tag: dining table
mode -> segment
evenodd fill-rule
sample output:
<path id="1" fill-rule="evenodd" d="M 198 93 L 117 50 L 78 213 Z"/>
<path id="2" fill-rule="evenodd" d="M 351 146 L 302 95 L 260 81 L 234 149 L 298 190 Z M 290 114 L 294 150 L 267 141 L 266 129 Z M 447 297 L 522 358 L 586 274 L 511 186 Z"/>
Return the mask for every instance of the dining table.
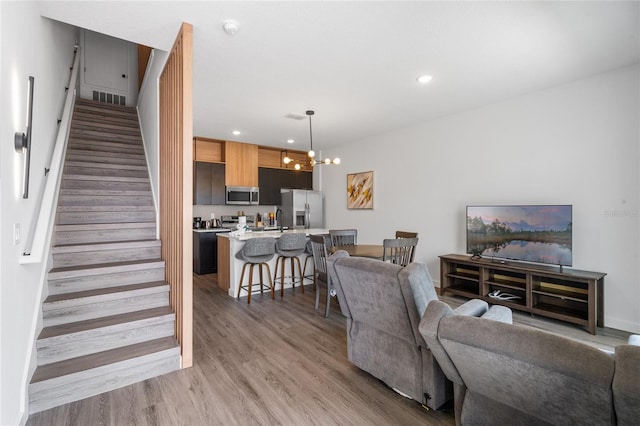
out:
<path id="1" fill-rule="evenodd" d="M 382 244 L 357 244 L 355 245 L 349 245 L 333 246 L 329 249 L 332 254 L 340 250 L 346 251 L 350 256 L 357 257 L 364 257 L 378 259 L 383 259 L 384 255 L 384 248 Z"/>

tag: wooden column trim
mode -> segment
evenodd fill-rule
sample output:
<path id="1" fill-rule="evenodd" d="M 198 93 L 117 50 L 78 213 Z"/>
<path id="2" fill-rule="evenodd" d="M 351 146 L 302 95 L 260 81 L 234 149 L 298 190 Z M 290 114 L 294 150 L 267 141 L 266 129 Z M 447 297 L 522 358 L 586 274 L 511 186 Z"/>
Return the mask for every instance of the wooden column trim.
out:
<path id="1" fill-rule="evenodd" d="M 160 77 L 160 206 L 159 210 L 160 226 L 160 238 L 162 242 L 162 257 L 165 262 L 165 278 L 170 286 L 170 304 L 176 315 L 176 324 L 175 335 L 181 346 L 181 365 L 183 369 L 193 365 L 193 316 L 192 239 L 191 221 L 192 216 L 193 154 L 193 89 L 192 74 L 193 52 L 193 28 L 191 24 L 183 23 Z"/>

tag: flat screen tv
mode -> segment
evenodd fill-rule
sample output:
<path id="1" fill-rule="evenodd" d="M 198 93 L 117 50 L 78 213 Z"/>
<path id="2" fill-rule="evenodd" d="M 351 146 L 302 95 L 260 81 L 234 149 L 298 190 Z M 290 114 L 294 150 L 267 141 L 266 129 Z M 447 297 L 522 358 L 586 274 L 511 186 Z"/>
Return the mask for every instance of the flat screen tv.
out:
<path id="1" fill-rule="evenodd" d="M 466 221 L 467 253 L 477 257 L 492 257 L 504 259 L 568 266 L 572 266 L 572 205 L 496 205 L 492 206 L 466 206 Z"/>

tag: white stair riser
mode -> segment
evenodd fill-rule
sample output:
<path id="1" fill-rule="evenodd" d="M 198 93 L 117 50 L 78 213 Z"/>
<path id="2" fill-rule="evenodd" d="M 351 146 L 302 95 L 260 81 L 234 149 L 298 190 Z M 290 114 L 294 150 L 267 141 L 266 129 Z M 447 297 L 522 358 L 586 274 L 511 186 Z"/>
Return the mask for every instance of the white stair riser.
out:
<path id="1" fill-rule="evenodd" d="M 66 308 L 58 310 L 49 310 L 43 312 L 43 326 L 48 327 L 88 320 L 143 310 L 161 307 L 169 305 L 169 298 L 168 291 L 164 293 L 150 294 L 137 297 L 131 297 L 115 300 Z"/>
<path id="2" fill-rule="evenodd" d="M 49 294 L 52 295 L 89 290 L 133 284 L 158 281 L 162 281 L 165 279 L 164 274 L 164 267 L 160 268 L 146 269 L 131 271 L 117 272 L 99 275 L 85 276 L 61 279 L 49 279 L 48 284 L 49 290 Z"/>
<path id="3" fill-rule="evenodd" d="M 46 383 L 38 383 L 38 387 L 29 385 L 29 410 L 30 414 L 99 394 L 180 369 L 180 362 L 179 347 L 177 351 L 172 351 L 169 355 L 159 359 L 155 357 L 140 357 L 132 366 L 130 362 L 124 362 L 121 370 L 114 371 L 112 365 L 107 368 L 99 368 L 99 374 L 95 374 L 91 371 L 82 372 L 88 377 L 77 381 L 49 388 Z"/>
<path id="4" fill-rule="evenodd" d="M 53 268 L 63 267 L 85 265 L 138 260 L 148 260 L 160 258 L 161 252 L 160 247 L 150 247 L 146 248 L 139 248 L 112 250 L 90 251 L 71 253 L 65 253 L 53 254 Z"/>
<path id="5" fill-rule="evenodd" d="M 68 340 L 62 343 L 40 348 L 37 350 L 38 365 L 44 365 L 103 351 L 152 340 L 163 337 L 173 336 L 175 329 L 175 320 L 170 320 L 155 324 L 139 327 L 133 325 L 129 328 L 117 332 L 100 334 L 89 338 Z M 95 332 L 99 333 L 100 329 Z"/>

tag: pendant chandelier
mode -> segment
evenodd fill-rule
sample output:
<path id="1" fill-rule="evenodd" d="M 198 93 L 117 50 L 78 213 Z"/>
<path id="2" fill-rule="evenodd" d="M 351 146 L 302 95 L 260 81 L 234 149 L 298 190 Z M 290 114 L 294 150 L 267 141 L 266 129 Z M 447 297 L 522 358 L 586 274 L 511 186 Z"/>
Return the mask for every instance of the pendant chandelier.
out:
<path id="1" fill-rule="evenodd" d="M 312 129 L 312 117 L 314 114 L 314 110 L 307 110 L 305 114 L 309 117 L 310 149 L 308 152 L 309 162 L 311 166 L 319 165 L 340 164 L 340 159 L 336 157 L 335 159 L 325 158 L 324 160 L 315 158 L 315 151 L 313 150 Z M 284 164 L 288 164 L 293 160 L 287 156 L 283 160 Z M 300 164 L 295 164 L 294 168 L 299 171 L 301 168 Z"/>
<path id="2" fill-rule="evenodd" d="M 310 159 L 311 166 L 318 164 L 340 164 L 340 159 L 336 157 L 334 160 L 327 158 L 323 159 L 325 160 L 319 159 L 315 160 L 315 153 L 313 149 L 312 132 L 312 121 L 311 119 L 314 114 L 314 110 L 310 110 L 306 111 L 306 116 L 309 116 L 310 141 L 310 150 L 308 151 L 308 155 Z"/>

